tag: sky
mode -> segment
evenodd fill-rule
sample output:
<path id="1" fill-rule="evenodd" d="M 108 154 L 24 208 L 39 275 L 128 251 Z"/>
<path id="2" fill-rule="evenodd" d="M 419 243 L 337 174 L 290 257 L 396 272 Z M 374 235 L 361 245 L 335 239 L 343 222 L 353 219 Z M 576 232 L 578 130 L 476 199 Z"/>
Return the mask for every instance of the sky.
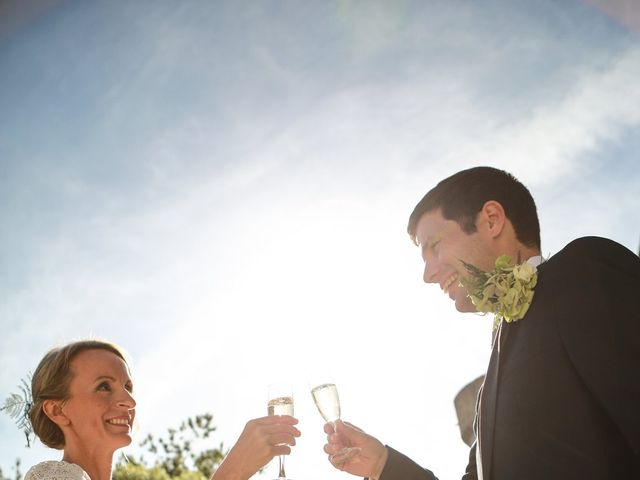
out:
<path id="1" fill-rule="evenodd" d="M 3 2 L 0 7 L 0 372 L 0 398 L 8 396 L 51 347 L 91 336 L 122 344 L 130 356 L 138 403 L 136 439 L 126 452 L 136 454 L 146 433 L 161 434 L 190 416 L 211 412 L 218 429 L 210 446 L 232 446 L 248 419 L 265 415 L 269 382 L 291 381 L 302 435 L 287 462 L 287 474 L 296 480 L 347 479 L 351 475 L 332 469 L 321 448 L 326 440 L 306 382 L 310 371 L 321 371 L 338 384 L 344 417 L 447 480 L 462 476 L 468 452 L 459 432 L 452 398 L 466 384 L 484 372 L 489 354 L 492 318 L 458 312 L 437 287 L 423 284 L 421 256 L 406 234 L 407 217 L 420 198 L 442 178 L 472 166 L 489 165 L 507 170 L 528 186 L 536 200 L 541 222 L 543 255 L 551 256 L 574 238 L 591 234 L 611 238 L 637 253 L 640 239 L 640 129 L 640 38 L 628 12 L 623 18 L 591 1 L 273 1 L 255 2 L 51 0 Z M 0 415 L 0 468 L 9 475 L 17 457 L 27 466 L 62 455 L 41 445 L 29 449 L 8 415 Z M 259 478 L 274 478 L 278 462 L 273 461 Z"/>

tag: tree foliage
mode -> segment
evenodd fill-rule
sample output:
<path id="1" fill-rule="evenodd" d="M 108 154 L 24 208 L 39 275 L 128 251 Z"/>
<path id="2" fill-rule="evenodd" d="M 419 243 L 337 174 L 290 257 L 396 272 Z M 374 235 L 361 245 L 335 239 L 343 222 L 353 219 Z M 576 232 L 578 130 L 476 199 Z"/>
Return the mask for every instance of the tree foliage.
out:
<path id="1" fill-rule="evenodd" d="M 29 383 L 32 379 L 30 374 L 25 381 L 24 377 L 18 387 L 19 393 L 12 393 L 6 398 L 4 404 L 0 405 L 0 410 L 8 414 L 15 422 L 19 429 L 23 431 L 26 437 L 27 447 L 30 447 L 31 443 L 35 438 L 31 423 L 29 419 L 29 411 L 32 405 L 31 390 Z"/>
<path id="2" fill-rule="evenodd" d="M 169 428 L 165 436 L 154 437 L 151 433 L 139 444 L 148 452 L 137 458 L 124 458 L 119 461 L 114 470 L 113 480 L 168 480 L 172 479 L 187 480 L 209 480 L 226 455 L 222 441 L 217 448 L 202 449 L 200 448 L 216 429 L 213 423 L 213 415 L 207 413 L 189 418 L 180 424 L 179 428 Z"/>
<path id="3" fill-rule="evenodd" d="M 4 473 L 0 467 L 0 480 L 21 480 L 22 478 L 21 465 L 21 461 L 18 457 L 15 462 L 13 470 L 15 471 L 14 475 L 12 476 L 5 476 Z"/>

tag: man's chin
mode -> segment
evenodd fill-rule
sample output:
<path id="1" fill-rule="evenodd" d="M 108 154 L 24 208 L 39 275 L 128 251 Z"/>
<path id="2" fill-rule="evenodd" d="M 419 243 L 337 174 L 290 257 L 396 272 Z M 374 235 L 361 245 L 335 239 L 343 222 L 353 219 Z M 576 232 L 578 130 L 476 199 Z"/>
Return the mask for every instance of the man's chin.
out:
<path id="1" fill-rule="evenodd" d="M 476 308 L 473 304 L 468 297 L 461 301 L 459 300 L 455 300 L 455 304 L 456 310 L 462 313 L 477 313 L 477 309 Z"/>

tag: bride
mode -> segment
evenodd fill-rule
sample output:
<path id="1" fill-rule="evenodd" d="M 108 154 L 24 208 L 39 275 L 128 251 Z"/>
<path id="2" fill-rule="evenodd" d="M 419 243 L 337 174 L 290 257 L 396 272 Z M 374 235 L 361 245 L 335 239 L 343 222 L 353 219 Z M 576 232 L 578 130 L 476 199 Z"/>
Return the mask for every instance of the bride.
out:
<path id="1" fill-rule="evenodd" d="M 85 340 L 71 343 L 51 350 L 42 359 L 32 377 L 31 391 L 33 402 L 28 415 L 34 432 L 46 446 L 63 451 L 62 461 L 48 461 L 37 464 L 27 472 L 24 480 L 111 480 L 114 451 L 132 443 L 131 430 L 135 416 L 134 386 L 127 361 L 121 349 L 113 344 L 95 340 Z M 275 456 L 290 453 L 290 445 L 295 445 L 295 438 L 301 434 L 295 426 L 297 420 L 288 416 L 270 416 L 249 421 L 238 440 L 214 474 L 211 480 L 247 480 Z"/>

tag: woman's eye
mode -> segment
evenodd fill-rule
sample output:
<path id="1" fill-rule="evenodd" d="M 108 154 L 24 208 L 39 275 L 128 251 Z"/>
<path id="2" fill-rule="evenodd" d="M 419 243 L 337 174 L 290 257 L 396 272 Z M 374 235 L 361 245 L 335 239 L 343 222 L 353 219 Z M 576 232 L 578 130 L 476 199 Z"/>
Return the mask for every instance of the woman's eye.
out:
<path id="1" fill-rule="evenodd" d="M 103 382 L 99 384 L 97 388 L 98 391 L 111 391 L 111 387 L 108 382 Z"/>
<path id="2" fill-rule="evenodd" d="M 126 385 L 125 383 L 125 388 L 129 393 L 133 393 L 133 385 L 131 383 L 127 383 Z"/>

